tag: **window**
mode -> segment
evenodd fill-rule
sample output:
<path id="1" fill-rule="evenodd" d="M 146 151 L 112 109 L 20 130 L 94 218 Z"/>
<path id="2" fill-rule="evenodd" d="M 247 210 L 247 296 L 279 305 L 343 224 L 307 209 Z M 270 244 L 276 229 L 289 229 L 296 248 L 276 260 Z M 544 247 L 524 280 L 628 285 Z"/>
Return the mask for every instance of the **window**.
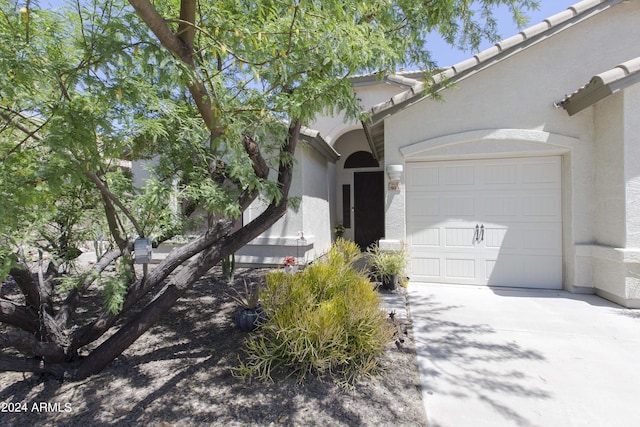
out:
<path id="1" fill-rule="evenodd" d="M 345 161 L 344 167 L 345 169 L 354 168 L 360 168 L 379 167 L 379 163 L 373 156 L 370 152 L 362 151 L 358 151 L 351 154 Z"/>
<path id="2" fill-rule="evenodd" d="M 342 186 L 342 211 L 343 223 L 344 227 L 348 229 L 351 228 L 351 205 L 350 201 L 351 199 L 350 189 L 350 185 L 347 184 Z"/>

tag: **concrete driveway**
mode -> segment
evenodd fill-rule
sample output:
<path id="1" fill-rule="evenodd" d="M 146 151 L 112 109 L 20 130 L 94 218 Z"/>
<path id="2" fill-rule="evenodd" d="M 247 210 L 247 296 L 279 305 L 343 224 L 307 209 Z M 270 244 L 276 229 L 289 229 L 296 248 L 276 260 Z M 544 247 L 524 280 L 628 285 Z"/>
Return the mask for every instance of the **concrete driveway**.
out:
<path id="1" fill-rule="evenodd" d="M 566 292 L 412 283 L 408 286 L 409 302 L 423 386 L 423 392 L 429 427 L 537 426 L 550 427 L 615 426 L 640 426 L 640 310 L 627 310 L 596 296 L 571 294 Z"/>

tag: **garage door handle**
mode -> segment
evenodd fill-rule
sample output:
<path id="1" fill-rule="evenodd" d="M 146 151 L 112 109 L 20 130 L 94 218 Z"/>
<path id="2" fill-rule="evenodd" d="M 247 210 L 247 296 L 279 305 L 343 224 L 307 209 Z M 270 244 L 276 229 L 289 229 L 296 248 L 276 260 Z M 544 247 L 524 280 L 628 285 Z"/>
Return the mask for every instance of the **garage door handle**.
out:
<path id="1" fill-rule="evenodd" d="M 485 230 L 484 225 L 481 225 L 480 230 L 480 241 L 484 241 L 484 234 Z"/>
<path id="2" fill-rule="evenodd" d="M 479 237 L 480 232 L 480 228 L 478 224 L 476 224 L 475 229 L 474 237 L 473 238 L 476 243 L 478 243 L 480 242 Z"/>

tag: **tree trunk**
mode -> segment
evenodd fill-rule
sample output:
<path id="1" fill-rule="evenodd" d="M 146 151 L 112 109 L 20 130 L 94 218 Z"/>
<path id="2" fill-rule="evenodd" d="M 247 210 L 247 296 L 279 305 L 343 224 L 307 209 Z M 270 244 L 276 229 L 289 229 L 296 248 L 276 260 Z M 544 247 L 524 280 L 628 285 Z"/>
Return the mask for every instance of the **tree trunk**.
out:
<path id="1" fill-rule="evenodd" d="M 80 379 L 85 378 L 100 371 L 125 350 L 158 321 L 175 303 L 209 268 L 210 262 L 214 261 L 216 257 L 221 258 L 216 247 L 207 250 L 183 268 L 163 290 L 160 295 L 147 305 L 141 312 L 128 322 L 113 335 L 92 352 L 81 364 L 73 374 L 74 378 Z"/>
<path id="2" fill-rule="evenodd" d="M 81 364 L 72 375 L 75 379 L 82 379 L 99 372 L 131 345 L 160 319 L 191 286 L 209 270 L 227 256 L 235 252 L 272 225 L 286 212 L 286 204 L 283 200 L 279 205 L 272 205 L 255 220 L 233 234 L 222 239 L 220 244 L 209 247 L 180 271 L 152 302 L 91 353 Z"/>
<path id="3" fill-rule="evenodd" d="M 64 374 L 68 369 L 64 364 L 49 364 L 42 360 L 32 359 L 18 359 L 2 356 L 0 354 L 0 371 L 27 372 L 42 373 L 51 374 L 59 378 L 63 378 Z"/>
<path id="4" fill-rule="evenodd" d="M 271 203 L 264 212 L 251 222 L 232 234 L 221 238 L 217 244 L 211 244 L 203 249 L 198 256 L 182 269 L 160 293 L 137 315 L 123 326 L 112 336 L 104 342 L 87 357 L 73 374 L 75 378 L 81 379 L 101 371 L 105 367 L 125 350 L 161 318 L 190 287 L 209 270 L 227 256 L 235 252 L 267 229 L 286 213 L 287 205 L 287 200 L 292 178 L 292 165 L 281 163 L 279 169 L 278 178 L 283 196 L 279 203 Z M 296 122 L 290 126 L 287 141 L 282 150 L 290 154 L 294 154 L 300 135 L 300 123 Z M 215 233 L 210 230 L 207 234 L 217 235 L 228 228 L 219 223 Z M 199 239 L 191 243 L 197 247 L 203 239 Z"/>
<path id="5" fill-rule="evenodd" d="M 54 363 L 58 363 L 66 361 L 66 356 L 63 348 L 53 342 L 42 342 L 37 340 L 33 335 L 23 331 L 11 331 L 0 335 L 0 342 L 3 348 L 10 347 L 15 348 L 24 354 L 30 357 L 41 357 L 47 362 Z"/>
<path id="6" fill-rule="evenodd" d="M 35 333 L 38 331 L 38 320 L 37 313 L 29 307 L 17 305 L 11 301 L 3 299 L 0 299 L 0 322 L 12 325 L 20 328 L 28 332 Z"/>

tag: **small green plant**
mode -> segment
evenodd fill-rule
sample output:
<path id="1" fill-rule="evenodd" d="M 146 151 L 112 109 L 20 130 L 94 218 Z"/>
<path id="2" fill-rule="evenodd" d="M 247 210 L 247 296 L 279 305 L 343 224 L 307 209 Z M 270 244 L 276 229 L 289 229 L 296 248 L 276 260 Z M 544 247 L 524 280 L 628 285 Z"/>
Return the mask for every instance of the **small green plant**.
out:
<path id="1" fill-rule="evenodd" d="M 255 283 L 247 284 L 246 280 L 243 280 L 245 290 L 244 294 L 241 293 L 234 289 L 235 295 L 229 295 L 232 299 L 238 303 L 243 309 L 249 310 L 253 310 L 257 308 L 259 304 L 260 296 L 260 288 L 259 284 Z"/>
<path id="2" fill-rule="evenodd" d="M 333 231 L 336 237 L 336 238 L 340 238 L 343 236 L 346 229 L 344 225 L 345 224 L 339 223 L 334 227 Z"/>
<path id="3" fill-rule="evenodd" d="M 246 343 L 245 356 L 234 370 L 234 374 L 243 378 L 271 379 L 274 370 L 281 370 L 302 380 L 309 374 L 332 377 L 342 384 L 350 384 L 359 376 L 372 374 L 378 366 L 378 357 L 392 338 L 392 331 L 385 314 L 381 309 L 379 297 L 366 276 L 353 268 L 352 262 L 361 253 L 354 243 L 341 240 L 320 261 L 313 264 L 297 275 L 291 275 L 279 270 L 267 275 L 266 285 L 261 295 L 266 317 L 259 334 L 249 337 Z"/>
<path id="4" fill-rule="evenodd" d="M 378 245 L 374 245 L 367 249 L 367 256 L 369 264 L 372 267 L 374 275 L 379 278 L 383 276 L 400 275 L 404 273 L 408 260 L 407 253 L 404 247 L 396 250 L 383 250 Z"/>

